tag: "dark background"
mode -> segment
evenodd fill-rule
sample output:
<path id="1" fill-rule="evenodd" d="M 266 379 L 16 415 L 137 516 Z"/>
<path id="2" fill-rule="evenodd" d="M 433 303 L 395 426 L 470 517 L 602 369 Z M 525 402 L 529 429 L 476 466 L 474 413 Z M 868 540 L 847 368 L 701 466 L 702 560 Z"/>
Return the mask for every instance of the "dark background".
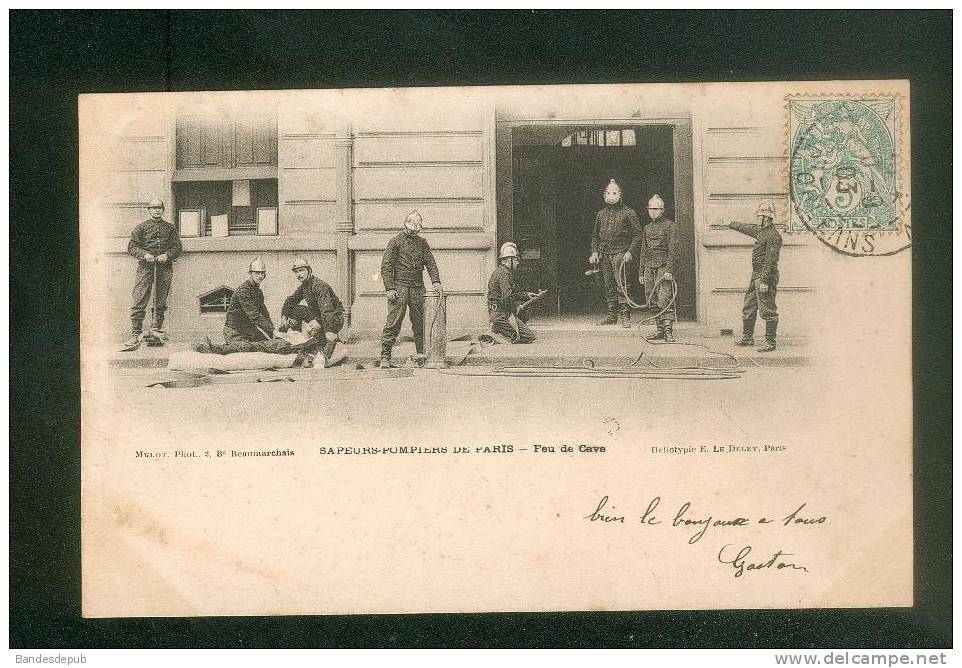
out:
<path id="1" fill-rule="evenodd" d="M 431 12 L 10 12 L 10 361 L 10 647 L 472 647 L 565 646 L 588 647 L 951 647 L 951 386 L 951 12 Z M 915 329 L 916 607 L 909 609 L 522 614 L 94 620 L 80 619 L 80 447 L 77 94 L 107 92 L 494 84 L 655 82 L 660 81 L 837 79 L 906 78 L 911 80 Z M 885 494 L 885 480 L 865 494 Z"/>

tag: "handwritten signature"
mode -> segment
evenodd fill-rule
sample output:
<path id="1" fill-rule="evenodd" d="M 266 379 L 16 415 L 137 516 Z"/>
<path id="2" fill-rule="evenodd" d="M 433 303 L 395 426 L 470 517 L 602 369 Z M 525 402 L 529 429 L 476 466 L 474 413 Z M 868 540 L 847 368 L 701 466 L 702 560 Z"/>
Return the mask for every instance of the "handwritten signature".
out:
<path id="1" fill-rule="evenodd" d="M 800 504 L 795 510 L 780 518 L 776 515 L 760 515 L 753 517 L 735 516 L 719 517 L 714 514 L 695 514 L 691 501 L 686 501 L 680 505 L 670 521 L 670 526 L 686 528 L 693 531 L 686 542 L 691 545 L 701 540 L 712 527 L 745 527 L 754 524 L 762 525 L 773 524 L 786 527 L 795 525 L 812 526 L 825 525 L 828 521 L 827 515 L 818 516 L 805 512 L 807 503 Z M 591 512 L 582 518 L 588 521 L 611 525 L 626 525 L 630 522 L 653 528 L 664 523 L 657 512 L 662 500 L 660 496 L 653 497 L 636 521 L 629 513 L 618 510 L 607 495 L 603 495 Z M 781 558 L 795 555 L 778 549 L 769 559 L 757 562 L 747 560 L 753 548 L 749 545 L 737 549 L 730 560 L 726 551 L 731 552 L 734 544 L 726 544 L 718 553 L 718 562 L 731 564 L 735 577 L 741 577 L 746 571 L 770 569 L 790 569 L 808 572 L 808 567 Z"/>
<path id="2" fill-rule="evenodd" d="M 734 577 L 741 577 L 746 571 L 772 569 L 780 570 L 785 568 L 809 572 L 807 567 L 788 561 L 782 561 L 781 557 L 795 556 L 794 554 L 784 552 L 780 549 L 773 554 L 771 558 L 766 561 L 756 562 L 747 562 L 746 559 L 752 550 L 752 546 L 743 546 L 732 559 L 722 558 L 728 548 L 732 548 L 733 544 L 727 544 L 721 548 L 718 554 L 718 562 L 730 564 L 734 571 Z"/>

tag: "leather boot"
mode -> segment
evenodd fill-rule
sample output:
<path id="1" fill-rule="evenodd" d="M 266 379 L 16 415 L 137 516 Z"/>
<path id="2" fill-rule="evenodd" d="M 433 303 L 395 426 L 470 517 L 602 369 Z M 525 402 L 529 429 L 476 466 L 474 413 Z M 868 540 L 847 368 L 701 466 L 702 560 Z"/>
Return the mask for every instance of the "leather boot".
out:
<path id="1" fill-rule="evenodd" d="M 735 342 L 735 345 L 743 347 L 754 346 L 754 340 L 753 335 L 755 324 L 755 318 L 743 319 L 743 335 L 741 339 Z"/>
<path id="2" fill-rule="evenodd" d="M 215 350 L 215 345 L 210 341 L 209 337 L 205 336 L 203 342 L 195 345 L 193 349 L 195 352 L 207 354 L 217 353 L 218 354 L 222 354 Z"/>
<path id="3" fill-rule="evenodd" d="M 159 339 L 164 342 L 168 342 L 169 337 L 164 327 L 165 314 L 161 313 L 157 313 L 154 317 L 152 330 Z"/>
<path id="4" fill-rule="evenodd" d="M 334 351 L 336 347 L 336 342 L 332 341 L 328 341 L 322 348 L 322 353 L 324 357 L 325 363 L 325 367 L 329 365 Z"/>
<path id="5" fill-rule="evenodd" d="M 665 330 L 664 326 L 663 321 L 658 321 L 656 324 L 657 328 L 657 332 L 645 338 L 648 341 L 660 341 L 665 340 Z"/>
<path id="6" fill-rule="evenodd" d="M 757 349 L 757 352 L 771 352 L 776 350 L 777 321 L 766 321 L 766 325 L 765 342 L 763 346 Z"/>
<path id="7" fill-rule="evenodd" d="M 596 324 L 600 326 L 617 324 L 618 320 L 615 304 L 608 304 L 606 314 L 604 318 Z"/>
<path id="8" fill-rule="evenodd" d="M 131 351 L 136 349 L 140 346 L 141 342 L 141 338 L 142 332 L 134 330 L 128 339 L 124 341 L 123 345 L 123 349 L 127 351 Z"/>
<path id="9" fill-rule="evenodd" d="M 673 325 L 672 321 L 666 319 L 663 326 L 664 340 L 667 343 L 673 343 L 676 341 L 673 335 Z"/>
<path id="10" fill-rule="evenodd" d="M 620 323 L 623 328 L 631 328 L 631 323 L 630 308 L 626 305 L 622 305 L 620 309 L 619 315 L 619 319 Z"/>

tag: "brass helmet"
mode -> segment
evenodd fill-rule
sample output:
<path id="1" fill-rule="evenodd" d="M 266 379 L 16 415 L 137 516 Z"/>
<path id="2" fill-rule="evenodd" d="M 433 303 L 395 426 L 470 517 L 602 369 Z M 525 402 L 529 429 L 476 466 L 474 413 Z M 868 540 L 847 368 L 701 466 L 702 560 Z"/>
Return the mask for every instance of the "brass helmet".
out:
<path id="1" fill-rule="evenodd" d="M 299 257 L 294 260 L 292 267 L 292 271 L 296 271 L 298 269 L 303 268 L 312 269 L 311 265 L 302 257 Z"/>
<path id="2" fill-rule="evenodd" d="M 516 258 L 520 258 L 520 255 L 517 246 L 514 242 L 506 242 L 501 246 L 499 254 L 499 260 L 512 257 Z"/>
<path id="3" fill-rule="evenodd" d="M 251 261 L 248 271 L 251 272 L 267 273 L 266 265 L 262 261 L 259 257 Z"/>
<path id="4" fill-rule="evenodd" d="M 654 194 L 650 199 L 647 204 L 647 208 L 652 209 L 665 209 L 665 204 L 662 198 L 658 194 Z"/>
<path id="5" fill-rule="evenodd" d="M 422 230 L 423 224 L 423 218 L 418 210 L 414 210 L 404 219 L 404 227 L 413 232 L 418 233 Z"/>
<path id="6" fill-rule="evenodd" d="M 607 204 L 616 204 L 622 200 L 622 190 L 620 186 L 613 177 L 606 187 L 604 193 L 604 199 Z"/>
<path id="7" fill-rule="evenodd" d="M 773 203 L 768 201 L 763 201 L 765 202 L 760 203 L 755 215 L 758 216 L 765 216 L 771 219 L 775 219 L 775 211 Z"/>
<path id="8" fill-rule="evenodd" d="M 153 209 L 157 208 L 164 209 L 165 205 L 163 200 L 159 198 L 152 198 L 149 202 L 146 209 Z"/>

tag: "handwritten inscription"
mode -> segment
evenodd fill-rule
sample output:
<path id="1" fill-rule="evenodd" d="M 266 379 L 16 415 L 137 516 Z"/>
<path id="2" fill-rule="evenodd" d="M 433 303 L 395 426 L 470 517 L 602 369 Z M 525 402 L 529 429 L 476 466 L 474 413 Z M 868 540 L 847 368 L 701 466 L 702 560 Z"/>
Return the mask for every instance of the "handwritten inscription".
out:
<path id="1" fill-rule="evenodd" d="M 776 551 L 769 559 L 761 561 L 747 561 L 753 546 L 745 546 L 739 549 L 735 548 L 732 544 L 727 544 L 721 548 L 718 554 L 718 562 L 732 565 L 734 577 L 741 577 L 746 571 L 773 569 L 777 570 L 790 569 L 808 572 L 806 567 L 791 561 L 783 561 L 782 557 L 795 556 L 790 553 L 786 553 L 781 550 Z M 738 551 L 731 559 L 727 558 L 735 549 Z"/>
<path id="2" fill-rule="evenodd" d="M 615 522 L 625 523 L 625 517 L 601 512 L 606 509 L 609 498 L 606 494 L 599 502 L 595 510 L 585 517 L 588 521 Z M 612 506 L 612 511 L 615 509 Z"/>
<path id="3" fill-rule="evenodd" d="M 648 527 L 667 526 L 683 530 L 687 536 L 687 544 L 692 545 L 700 541 L 711 531 L 762 525 L 815 527 L 827 524 L 828 516 L 809 513 L 806 503 L 802 503 L 786 514 L 776 513 L 769 515 L 721 515 L 714 513 L 697 511 L 691 501 L 684 501 L 672 514 L 661 514 L 659 510 L 663 498 L 656 496 L 651 499 L 637 518 L 625 509 L 616 507 L 608 495 L 604 495 L 582 519 L 589 522 L 607 525 L 624 526 L 637 523 Z M 754 548 L 750 545 L 735 548 L 735 543 L 728 543 L 718 551 L 718 562 L 730 565 L 736 578 L 749 571 L 760 570 L 778 571 L 788 569 L 807 573 L 810 569 L 794 560 L 787 559 L 796 555 L 780 549 L 760 559 L 748 558 Z"/>

